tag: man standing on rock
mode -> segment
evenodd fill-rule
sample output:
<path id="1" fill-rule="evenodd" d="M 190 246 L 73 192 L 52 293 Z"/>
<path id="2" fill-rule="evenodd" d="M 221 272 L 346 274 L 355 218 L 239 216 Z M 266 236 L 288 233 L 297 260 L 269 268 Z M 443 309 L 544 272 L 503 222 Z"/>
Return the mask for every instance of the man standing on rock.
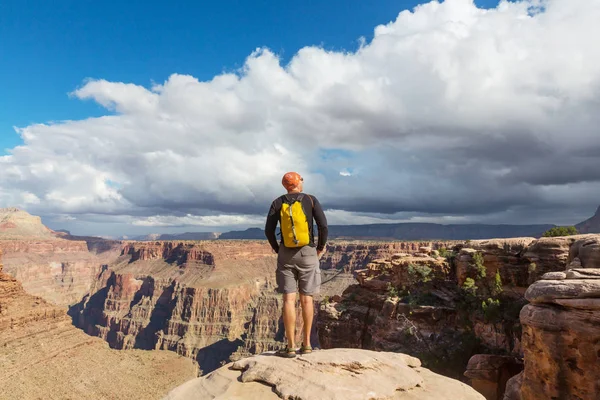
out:
<path id="1" fill-rule="evenodd" d="M 273 201 L 266 220 L 265 233 L 270 245 L 278 255 L 276 277 L 278 292 L 283 294 L 284 303 L 283 310 L 283 318 L 287 341 L 286 348 L 278 351 L 277 355 L 290 358 L 296 356 L 295 337 L 296 315 L 295 305 L 296 301 L 296 291 L 299 290 L 303 321 L 303 343 L 299 350 L 301 354 L 310 353 L 312 349 L 310 339 L 314 313 L 313 295 L 318 293 L 321 283 L 321 274 L 318 261 L 324 252 L 327 239 L 327 221 L 324 213 L 316 197 L 303 193 L 303 179 L 297 172 L 288 172 L 283 176 L 282 183 L 288 193 Z M 313 218 L 318 226 L 318 244 L 314 244 Z M 277 242 L 276 231 L 278 221 L 281 229 L 281 243 Z"/>

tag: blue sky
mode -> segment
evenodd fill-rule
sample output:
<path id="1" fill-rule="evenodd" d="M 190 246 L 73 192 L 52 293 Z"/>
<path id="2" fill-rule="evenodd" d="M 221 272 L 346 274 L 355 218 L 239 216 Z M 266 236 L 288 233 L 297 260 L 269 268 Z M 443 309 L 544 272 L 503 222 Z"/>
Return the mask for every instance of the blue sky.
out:
<path id="1" fill-rule="evenodd" d="M 21 143 L 20 137 L 13 131 L 13 126 L 22 127 L 35 123 L 92 117 L 106 114 L 106 110 L 94 103 L 69 97 L 68 93 L 83 85 L 85 79 L 94 78 L 149 86 L 153 82 L 161 83 L 172 73 L 190 74 L 201 80 L 208 80 L 219 73 L 240 68 L 251 52 L 258 47 L 266 46 L 286 60 L 304 46 L 319 45 L 332 50 L 356 50 L 361 35 L 370 41 L 375 26 L 394 20 L 400 11 L 413 8 L 419 1 L 377 0 L 338 0 L 279 2 L 269 0 L 235 1 L 231 0 L 209 1 L 118 1 L 64 0 L 53 2 L 42 0 L 5 0 L 0 3 L 0 153 Z M 498 2 L 493 0 L 477 0 L 478 7 L 495 7 Z"/>
<path id="2" fill-rule="evenodd" d="M 0 4 L 0 207 L 15 206 L 40 216 L 52 228 L 66 228 L 80 234 L 116 235 L 165 231 L 224 230 L 261 226 L 270 201 L 281 193 L 281 175 L 293 169 L 305 176 L 305 189 L 319 198 L 333 224 L 397 222 L 480 223 L 577 223 L 595 212 L 600 194 L 600 142 L 596 139 L 600 120 L 596 105 L 600 102 L 600 24 L 600 3 L 587 0 L 525 0 L 517 2 L 458 0 L 422 3 L 390 0 L 262 1 L 179 2 L 62 0 L 57 2 L 4 0 Z M 21 127 L 26 143 L 15 133 L 12 126 Z"/>

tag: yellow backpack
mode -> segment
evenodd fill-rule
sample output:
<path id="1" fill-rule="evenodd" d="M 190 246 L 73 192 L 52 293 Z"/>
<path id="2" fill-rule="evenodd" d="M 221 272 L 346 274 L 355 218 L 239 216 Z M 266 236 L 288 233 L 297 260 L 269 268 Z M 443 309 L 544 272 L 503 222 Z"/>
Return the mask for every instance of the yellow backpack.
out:
<path id="1" fill-rule="evenodd" d="M 284 195 L 280 213 L 281 229 L 281 233 L 285 247 L 292 248 L 302 247 L 310 244 L 309 222 L 302 206 L 303 194 L 301 194 L 295 200 L 291 201 Z M 312 204 L 313 203 L 312 199 L 309 195 Z"/>

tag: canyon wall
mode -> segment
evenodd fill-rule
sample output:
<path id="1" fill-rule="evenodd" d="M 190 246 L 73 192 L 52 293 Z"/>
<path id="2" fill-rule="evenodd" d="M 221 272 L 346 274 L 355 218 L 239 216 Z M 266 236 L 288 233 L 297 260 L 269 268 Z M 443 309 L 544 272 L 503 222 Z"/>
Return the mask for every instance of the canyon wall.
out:
<path id="1" fill-rule="evenodd" d="M 1 261 L 2 252 L 0 249 L 0 349 L 0 398 L 12 399 L 68 398 L 87 399 L 109 398 L 114 399 L 147 398 L 158 398 L 174 387 L 195 376 L 195 367 L 192 362 L 171 352 L 146 352 L 138 350 L 126 352 L 111 350 L 105 342 L 98 338 L 90 337 L 72 325 L 65 309 L 46 302 L 43 298 L 27 294 L 18 280 L 3 272 Z"/>
<path id="2" fill-rule="evenodd" d="M 123 349 L 139 348 L 171 350 L 196 360 L 203 372 L 212 371 L 230 358 L 236 358 L 277 348 L 283 339 L 284 333 L 281 317 L 282 298 L 275 291 L 276 256 L 266 241 L 180 241 L 140 242 L 126 241 L 121 244 L 121 255 L 104 267 L 92 284 L 89 293 L 70 311 L 75 323 L 89 334 L 103 338 L 114 348 Z M 339 295 L 355 281 L 351 273 L 356 268 L 362 268 L 373 260 L 400 250 L 416 252 L 424 245 L 438 245 L 430 243 L 402 243 L 360 244 L 343 242 L 330 245 L 322 261 L 323 287 L 321 296 Z M 298 342 L 302 320 L 298 314 Z M 314 344 L 319 343 L 315 327 Z"/>
<path id="3" fill-rule="evenodd" d="M 573 253 L 579 242 L 590 237 L 585 235 L 564 238 L 520 238 L 467 241 L 449 248 L 436 250 L 425 247 L 415 254 L 402 253 L 369 263 L 366 268 L 354 271 L 359 283 L 348 288 L 343 295 L 330 298 L 321 304 L 318 320 L 320 341 L 324 348 L 347 347 L 404 352 L 418 357 L 429 367 L 448 376 L 461 377 L 471 356 L 480 353 L 505 354 L 509 360 L 520 360 L 523 353 L 519 312 L 527 302 L 523 295 L 530 284 L 540 279 L 543 274 L 554 271 L 564 271 L 567 265 L 580 262 Z M 581 263 L 588 264 L 593 257 L 581 250 L 586 255 Z"/>
<path id="4" fill-rule="evenodd" d="M 542 398 L 571 400 L 600 398 L 600 236 L 596 236 L 578 238 L 570 247 L 567 270 L 545 274 L 541 279 L 529 287 L 525 295 L 530 303 L 521 310 L 520 317 L 523 328 L 522 343 L 524 355 L 524 372 L 509 383 L 506 400 L 533 400 Z"/>
<path id="5" fill-rule="evenodd" d="M 109 253 L 96 254 L 89 252 L 87 242 L 56 239 L 40 240 L 30 239 L 24 240 L 0 240 L 0 249 L 4 254 L 4 264 L 5 272 L 11 275 L 21 282 L 28 293 L 39 296 L 52 303 L 59 305 L 70 305 L 80 301 L 84 294 L 88 292 L 92 283 L 100 272 L 103 264 L 109 263 L 110 258 Z"/>

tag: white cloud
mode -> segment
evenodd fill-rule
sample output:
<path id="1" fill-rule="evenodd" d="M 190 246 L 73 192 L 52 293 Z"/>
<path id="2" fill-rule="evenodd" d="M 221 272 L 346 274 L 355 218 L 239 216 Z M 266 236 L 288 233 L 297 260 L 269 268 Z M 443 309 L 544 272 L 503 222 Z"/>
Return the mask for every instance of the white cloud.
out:
<path id="1" fill-rule="evenodd" d="M 189 214 L 185 216 L 159 216 L 161 215 L 147 217 L 142 219 L 135 220 L 131 223 L 136 226 L 157 227 L 173 227 L 194 226 L 209 227 L 232 226 L 238 226 L 257 225 L 264 224 L 264 217 L 248 215 L 225 215 L 203 216 L 197 216 Z"/>
<path id="2" fill-rule="evenodd" d="M 395 21 L 376 27 L 374 39 L 354 52 L 337 52 L 315 47 L 302 48 L 285 67 L 271 51 L 262 48 L 250 55 L 240 73 L 219 75 L 204 83 L 191 76 L 174 74 L 162 84 L 148 88 L 131 83 L 90 80 L 71 94 L 78 99 L 95 101 L 117 115 L 48 124 L 37 124 L 18 129 L 25 145 L 14 148 L 8 156 L 0 157 L 0 205 L 22 205 L 39 214 L 107 214 L 129 217 L 138 224 L 207 224 L 234 223 L 229 218 L 263 214 L 279 191 L 282 173 L 295 169 L 305 177 L 307 191 L 315 193 L 326 207 L 354 212 L 432 212 L 444 215 L 486 214 L 515 207 L 535 214 L 541 205 L 556 207 L 548 216 L 571 203 L 563 194 L 576 184 L 581 208 L 597 202 L 600 168 L 598 136 L 600 95 L 600 24 L 600 1 L 562 0 L 503 2 L 494 10 L 479 9 L 469 0 L 448 0 L 444 3 L 432 2 L 401 13 Z M 360 185 L 350 178 L 347 164 L 361 169 Z M 322 155 L 337 152 L 335 158 Z"/>

